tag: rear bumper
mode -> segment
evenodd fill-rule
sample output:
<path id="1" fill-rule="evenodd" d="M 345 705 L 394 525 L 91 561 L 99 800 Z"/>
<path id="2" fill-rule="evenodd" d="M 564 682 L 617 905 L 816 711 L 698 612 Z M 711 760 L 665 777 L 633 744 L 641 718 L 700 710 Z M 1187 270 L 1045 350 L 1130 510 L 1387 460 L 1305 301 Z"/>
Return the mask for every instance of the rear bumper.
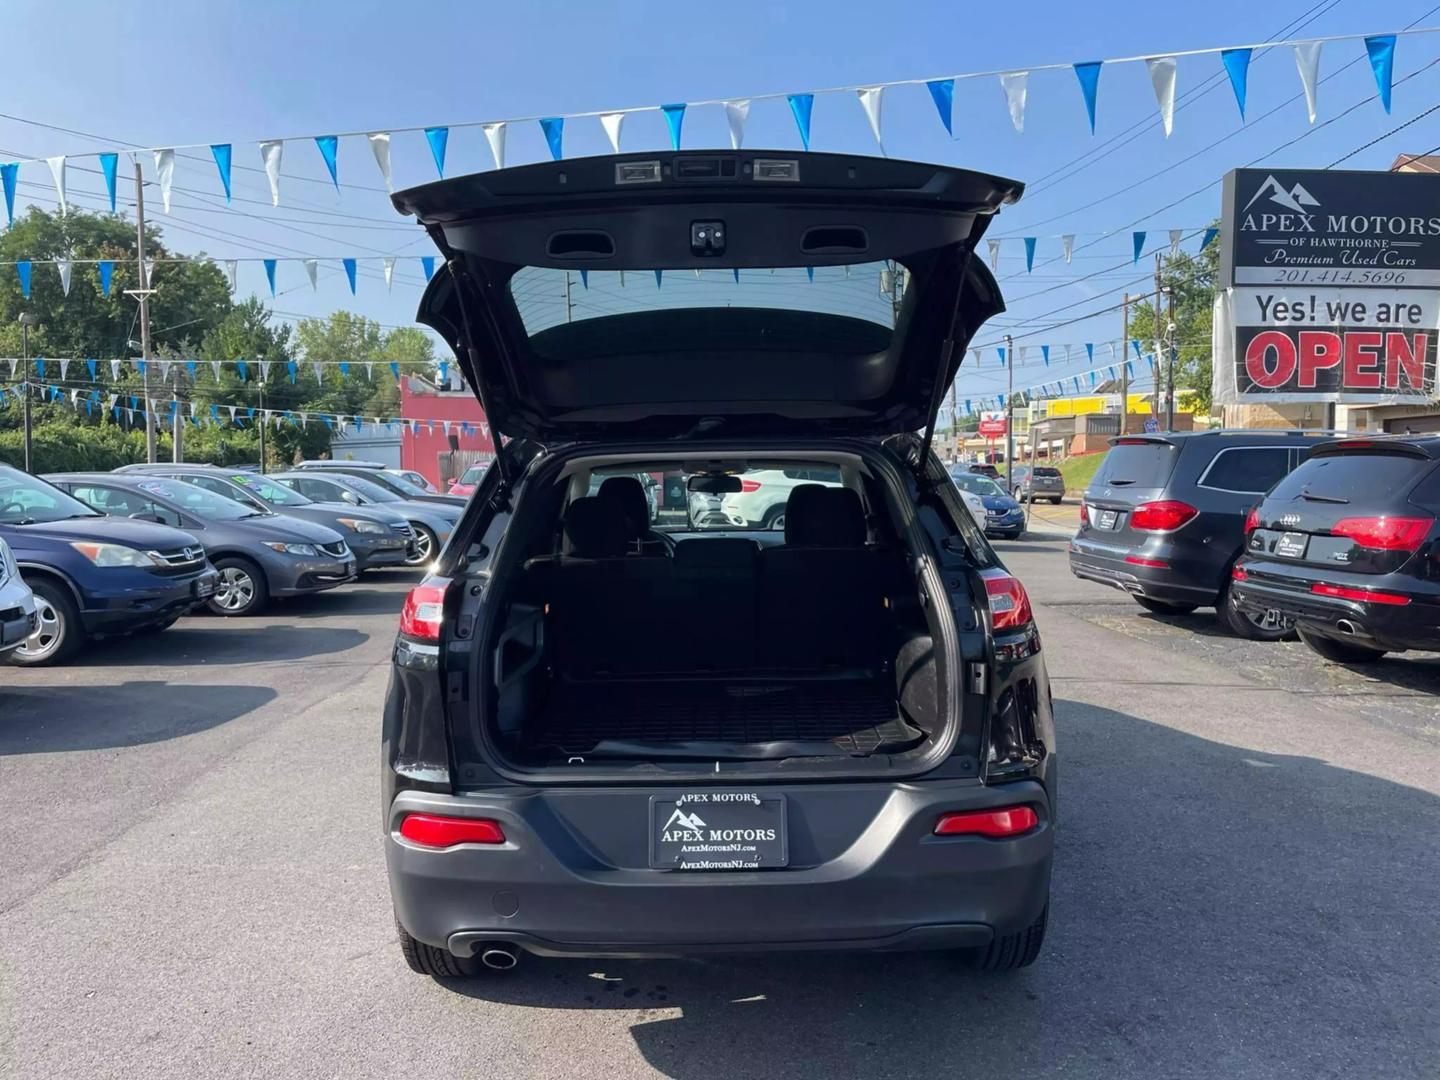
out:
<path id="1" fill-rule="evenodd" d="M 1240 610 L 1252 613 L 1276 610 L 1293 619 L 1297 626 L 1312 633 L 1359 645 L 1394 651 L 1415 649 L 1440 651 L 1440 596 L 1429 602 L 1421 599 L 1406 605 L 1395 605 L 1320 596 L 1309 591 L 1307 582 L 1303 582 L 1304 589 L 1274 582 L 1257 581 L 1253 575 L 1249 580 L 1233 583 L 1232 588 Z M 1343 583 L 1354 587 L 1413 593 L 1413 584 L 1396 586 L 1375 580 L 1359 581 L 1360 575 L 1350 575 Z"/>
<path id="2" fill-rule="evenodd" d="M 465 957 L 491 943 L 507 942 L 541 955 L 648 956 L 730 951 L 930 948 L 980 945 L 1033 924 L 1047 901 L 1053 846 L 1053 820 L 1044 786 L 1032 781 L 986 788 L 971 780 L 890 785 L 833 785 L 787 789 L 792 866 L 783 869 L 731 872 L 684 872 L 649 869 L 646 854 L 649 797 L 665 789 L 538 789 L 511 787 L 465 797 L 402 792 L 391 805 L 385 846 L 395 915 L 412 936 Z M 502 823 L 507 843 L 426 850 L 398 837 L 403 815 L 417 811 L 491 818 Z M 1041 824 L 1030 833 L 1008 840 L 932 836 L 935 820 L 947 811 L 1023 804 L 1035 807 Z M 602 852 L 625 849 L 624 865 Z M 832 848 L 835 854 L 816 860 L 806 854 Z"/>
<path id="3" fill-rule="evenodd" d="M 1128 593 L 1170 603 L 1210 606 L 1218 601 L 1218 589 L 1207 585 L 1197 585 L 1178 574 L 1168 552 L 1145 552 L 1143 557 L 1161 560 L 1171 564 L 1165 567 L 1149 567 L 1125 561 L 1129 551 L 1077 538 L 1070 541 L 1069 564 L 1073 575 L 1079 578 L 1104 584 Z"/>
<path id="4" fill-rule="evenodd" d="M 213 594 L 218 574 L 208 566 L 203 571 L 179 577 L 168 577 L 136 571 L 124 573 L 100 582 L 83 582 L 81 620 L 87 634 L 109 634 L 124 633 L 165 621 L 194 607 Z"/>

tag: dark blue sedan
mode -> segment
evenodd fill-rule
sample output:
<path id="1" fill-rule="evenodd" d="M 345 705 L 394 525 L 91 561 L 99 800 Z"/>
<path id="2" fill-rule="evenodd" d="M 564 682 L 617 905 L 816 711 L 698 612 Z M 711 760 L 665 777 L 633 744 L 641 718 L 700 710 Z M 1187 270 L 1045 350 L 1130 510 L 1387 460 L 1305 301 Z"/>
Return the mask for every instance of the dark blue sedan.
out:
<path id="1" fill-rule="evenodd" d="M 1023 508 L 1017 500 L 1007 493 L 994 480 L 969 470 L 965 465 L 952 465 L 949 470 L 953 482 L 962 490 L 979 496 L 985 507 L 986 515 L 983 527 L 987 537 L 1014 539 L 1025 533 L 1026 519 Z"/>

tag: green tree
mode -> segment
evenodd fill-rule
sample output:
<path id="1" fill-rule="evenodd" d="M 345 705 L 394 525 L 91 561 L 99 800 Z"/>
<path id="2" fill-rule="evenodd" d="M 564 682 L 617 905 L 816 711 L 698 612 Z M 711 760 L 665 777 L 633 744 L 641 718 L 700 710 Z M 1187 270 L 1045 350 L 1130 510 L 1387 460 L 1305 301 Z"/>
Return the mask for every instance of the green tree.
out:
<path id="1" fill-rule="evenodd" d="M 1175 376 L 1176 388 L 1194 391 L 1197 416 L 1208 416 L 1212 406 L 1212 311 L 1219 279 L 1218 270 L 1219 243 L 1213 242 L 1197 255 L 1182 252 L 1163 261 L 1161 277 L 1162 287 L 1168 288 L 1173 299 L 1176 349 Z M 1154 336 L 1156 321 L 1153 302 L 1145 301 L 1131 306 L 1130 317 L 1132 336 L 1145 340 Z"/>

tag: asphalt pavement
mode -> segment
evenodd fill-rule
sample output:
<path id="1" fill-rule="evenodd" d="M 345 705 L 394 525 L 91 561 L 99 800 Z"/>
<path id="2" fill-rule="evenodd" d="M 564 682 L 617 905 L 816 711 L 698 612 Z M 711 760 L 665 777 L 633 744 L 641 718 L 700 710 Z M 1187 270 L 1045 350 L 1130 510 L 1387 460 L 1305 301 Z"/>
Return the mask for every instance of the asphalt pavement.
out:
<path id="1" fill-rule="evenodd" d="M 1062 767 L 1052 921 L 1045 951 L 1035 967 L 1003 977 L 970 974 L 945 955 L 731 957 L 659 962 L 526 960 L 511 974 L 446 984 L 409 973 L 394 942 L 380 840 L 378 717 L 405 575 L 384 575 L 247 620 L 189 618 L 163 633 L 96 647 L 67 668 L 0 673 L 0 1077 L 675 1077 L 679 1078 L 1078 1077 L 1429 1077 L 1440 1074 L 1440 657 L 1391 659 L 1364 673 L 1324 664 L 1298 644 L 1256 645 L 1221 636 L 1208 612 L 1171 620 L 1144 613 L 1123 595 L 1069 577 L 1061 523 L 1001 549 L 1034 598 L 1054 686 Z"/>

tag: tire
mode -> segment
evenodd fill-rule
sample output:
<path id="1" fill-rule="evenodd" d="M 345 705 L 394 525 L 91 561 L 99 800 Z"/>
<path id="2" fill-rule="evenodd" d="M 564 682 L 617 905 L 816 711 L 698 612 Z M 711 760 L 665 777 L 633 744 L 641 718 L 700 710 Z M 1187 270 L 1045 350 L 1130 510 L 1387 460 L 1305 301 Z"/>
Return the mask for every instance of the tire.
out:
<path id="1" fill-rule="evenodd" d="M 1145 609 L 1158 614 L 1179 615 L 1189 614 L 1195 611 L 1198 605 L 1193 604 L 1173 603 L 1137 595 L 1132 598 Z"/>
<path id="2" fill-rule="evenodd" d="M 1064 497 L 1054 497 L 1050 499 L 1051 505 L 1061 505 Z"/>
<path id="3" fill-rule="evenodd" d="M 1235 604 L 1232 590 L 1227 586 L 1223 595 L 1216 605 L 1216 613 L 1218 621 L 1235 636 L 1249 640 L 1271 642 L 1285 640 L 1295 636 L 1293 624 L 1278 626 L 1267 626 L 1241 611 Z"/>
<path id="4" fill-rule="evenodd" d="M 40 579 L 31 584 L 40 620 L 39 630 L 23 644 L 9 653 L 10 662 L 19 666 L 47 666 L 62 663 L 77 651 L 84 642 L 85 634 L 74 600 L 66 587 L 61 583 L 48 579 Z"/>
<path id="5" fill-rule="evenodd" d="M 987 972 L 1005 972 L 1027 967 L 1037 959 L 1044 941 L 1048 918 L 1048 901 L 1036 921 L 1023 931 L 995 938 L 989 945 L 975 952 L 973 963 L 975 969 Z"/>
<path id="6" fill-rule="evenodd" d="M 409 968 L 414 972 L 438 978 L 465 978 L 474 976 L 481 969 L 476 959 L 458 957 L 448 951 L 416 940 L 396 920 L 396 927 L 402 954 Z"/>
<path id="7" fill-rule="evenodd" d="M 439 550 L 438 539 L 433 531 L 418 522 L 411 522 L 412 528 L 415 534 L 416 548 L 415 554 L 407 557 L 403 564 L 408 567 L 417 567 L 426 565 L 435 558 Z"/>
<path id="8" fill-rule="evenodd" d="M 1387 654 L 1385 650 L 1354 644 L 1315 634 L 1299 629 L 1298 633 L 1302 641 L 1320 656 L 1335 663 L 1346 664 L 1361 664 L 1377 662 Z"/>
<path id="9" fill-rule="evenodd" d="M 238 556 L 226 556 L 212 562 L 219 575 L 215 592 L 205 607 L 214 614 L 229 617 L 242 617 L 257 614 L 269 604 L 268 584 L 261 568 L 249 559 Z"/>

